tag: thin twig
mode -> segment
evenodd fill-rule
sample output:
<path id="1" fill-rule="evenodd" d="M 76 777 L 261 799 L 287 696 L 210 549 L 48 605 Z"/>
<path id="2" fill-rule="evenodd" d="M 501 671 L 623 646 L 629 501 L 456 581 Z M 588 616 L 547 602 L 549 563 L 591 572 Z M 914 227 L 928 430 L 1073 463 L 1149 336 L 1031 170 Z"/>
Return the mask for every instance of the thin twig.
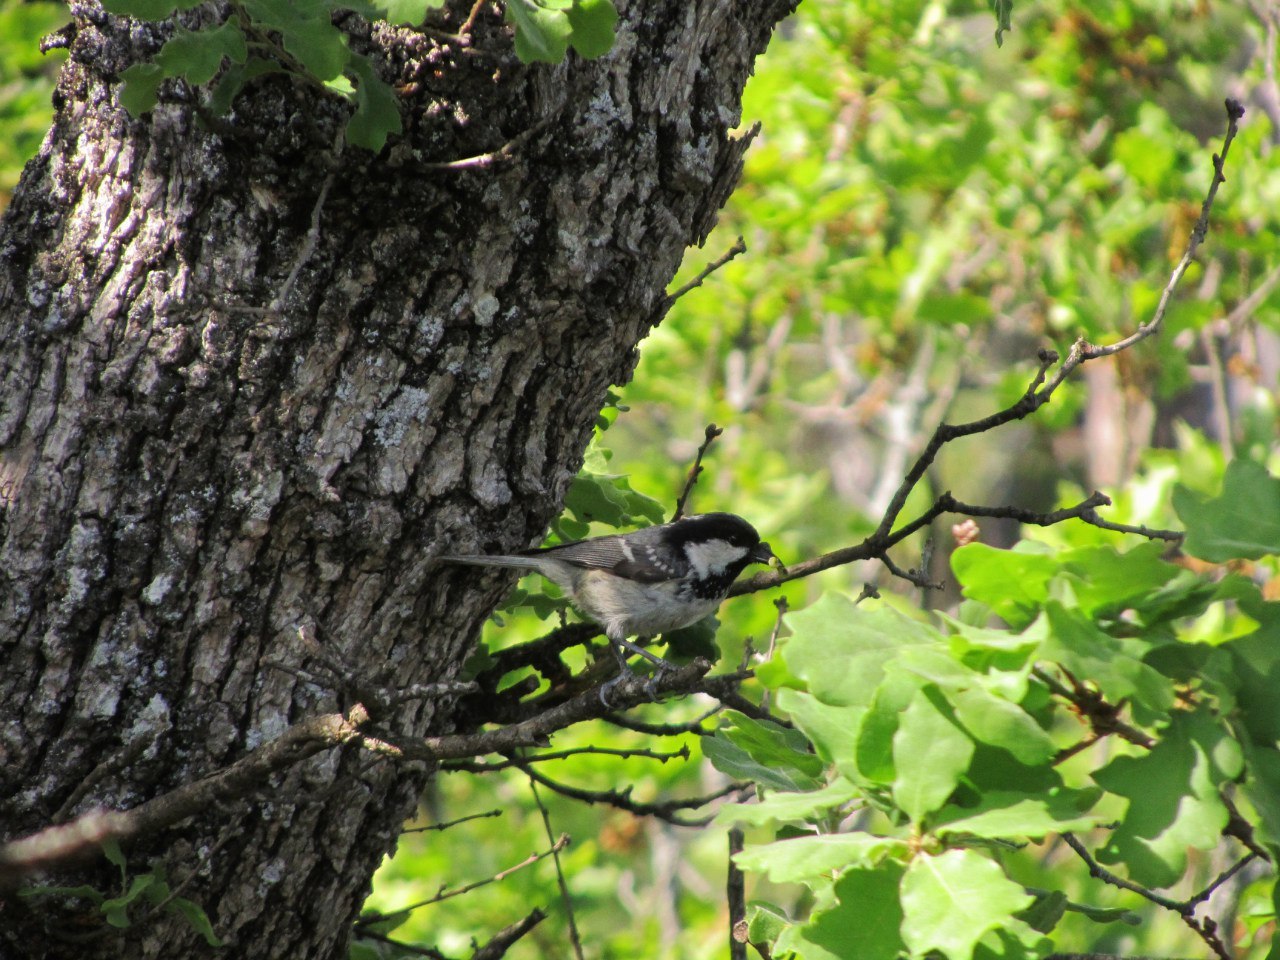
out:
<path id="1" fill-rule="evenodd" d="M 1186 904 L 1163 896 L 1117 875 L 1103 867 L 1095 860 L 1081 841 L 1070 832 L 1062 833 L 1063 840 L 1084 862 L 1091 876 L 1113 886 L 1130 891 L 1159 906 L 1180 914 L 1186 909 Z"/>
<path id="2" fill-rule="evenodd" d="M 549 125 L 550 117 L 535 123 L 500 147 L 486 153 L 450 161 L 415 161 L 414 166 L 419 169 L 430 171 L 465 171 L 485 168 L 499 161 L 511 158 L 517 149 Z"/>
<path id="3" fill-rule="evenodd" d="M 388 912 L 375 912 L 361 915 L 355 922 L 356 929 L 361 929 L 382 921 L 392 916 L 457 897 L 489 884 L 500 881 L 520 870 L 555 854 L 570 843 L 569 834 L 562 834 L 548 850 L 533 853 L 522 861 L 491 876 L 456 888 L 443 888 L 434 896 Z"/>
<path id="4" fill-rule="evenodd" d="M 558 852 L 554 856 L 557 880 L 565 910 L 570 934 L 570 940 L 577 960 L 584 960 L 581 941 L 576 922 L 572 901 Z M 535 781 L 530 777 L 529 783 L 532 795 L 541 815 L 548 840 L 552 840 L 553 832 L 549 812 L 540 795 Z"/>
<path id="5" fill-rule="evenodd" d="M 431 958 L 431 960 L 450 960 L 447 956 L 436 949 L 402 942 L 372 929 L 358 929 L 355 934 L 355 940 L 372 940 L 389 945 L 410 955 Z"/>
<path id="6" fill-rule="evenodd" d="M 318 245 L 321 233 L 321 219 L 323 208 L 335 179 L 338 167 L 336 162 L 340 157 L 345 141 L 345 131 L 339 133 L 334 145 L 333 165 L 323 182 L 313 208 L 309 227 L 301 247 L 288 276 L 268 308 L 269 312 L 277 315 L 282 311 L 284 303 L 290 294 L 303 268 L 313 255 Z"/>
<path id="7" fill-rule="evenodd" d="M 1239 330 L 1267 300 L 1280 281 L 1280 266 L 1277 266 L 1259 283 L 1251 293 L 1234 308 L 1225 318 L 1225 324 L 1234 336 Z"/>
<path id="8" fill-rule="evenodd" d="M 469 821 L 485 818 L 492 818 L 501 816 L 504 811 L 497 809 L 469 815 L 450 821 L 402 830 L 401 835 L 434 831 L 442 831 Z"/>
<path id="9" fill-rule="evenodd" d="M 698 287 L 712 274 L 738 256 L 746 252 L 745 240 L 740 235 L 731 247 L 720 257 L 713 261 L 701 270 L 694 278 L 663 298 L 658 312 L 664 315 L 677 300 Z"/>
<path id="10" fill-rule="evenodd" d="M 1240 860 L 1223 872 L 1199 893 L 1188 899 L 1187 903 L 1193 907 L 1208 900 L 1218 888 L 1228 881 L 1247 865 L 1259 857 L 1255 853 L 1249 852 Z"/>
<path id="11" fill-rule="evenodd" d="M 723 434 L 723 429 L 712 423 L 706 426 L 704 434 L 704 440 L 698 449 L 694 463 L 689 471 L 671 519 L 673 522 L 680 519 L 683 515 L 689 498 L 703 468 L 702 461 L 709 448 L 716 438 Z"/>
<path id="12" fill-rule="evenodd" d="M 536 907 L 530 914 L 523 919 L 501 930 L 482 947 L 473 954 L 471 960 L 500 960 L 513 945 L 547 917 L 547 913 Z"/>
<path id="13" fill-rule="evenodd" d="M 718 704 L 691 721 L 684 723 L 650 723 L 637 720 L 618 714 L 606 714 L 600 718 L 613 725 L 649 736 L 678 736 L 690 734 L 701 735 L 711 732 L 711 729 L 702 727 L 702 723 L 724 710 L 724 704 Z"/>
<path id="14" fill-rule="evenodd" d="M 1111 704 L 1098 692 L 1087 687 L 1072 678 L 1073 688 L 1067 686 L 1042 667 L 1037 666 L 1032 668 L 1032 674 L 1049 688 L 1051 692 L 1071 703 L 1088 722 L 1093 733 L 1098 737 L 1114 734 L 1131 743 L 1149 749 L 1155 746 L 1156 741 L 1148 735 L 1119 719 L 1122 705 Z"/>
<path id="15" fill-rule="evenodd" d="M 491 773 L 530 763 L 565 759 L 580 755 L 606 755 L 624 758 L 644 758 L 656 760 L 664 764 L 673 759 L 689 760 L 690 752 L 686 744 L 679 751 L 663 752 L 641 748 L 631 749 L 607 748 L 588 745 L 585 746 L 492 762 L 461 760 L 444 762 L 440 766 L 441 770 L 475 773 Z"/>
<path id="16" fill-rule="evenodd" d="M 747 960 L 747 935 L 745 877 L 743 872 L 732 859 L 745 848 L 745 836 L 743 830 L 735 824 L 728 832 L 728 849 L 726 887 L 726 896 L 728 908 L 730 960 Z"/>
<path id="17" fill-rule="evenodd" d="M 670 800 L 654 803 L 644 803 L 632 800 L 630 786 L 621 791 L 611 790 L 593 791 L 560 783 L 548 778 L 529 767 L 523 769 L 527 776 L 556 793 L 590 804 L 602 803 L 639 816 L 651 816 L 677 826 L 698 827 L 710 822 L 711 816 L 699 818 L 685 818 L 678 816 L 677 811 L 696 809 L 732 793 L 749 788 L 750 784 L 734 783 L 714 793 L 702 797 L 680 800 Z"/>
<path id="18" fill-rule="evenodd" d="M 1246 111 L 1238 101 L 1228 97 L 1224 104 L 1228 119 L 1228 125 L 1220 154 L 1213 154 L 1213 176 L 1198 218 L 1192 230 L 1186 249 L 1171 274 L 1151 319 L 1141 325 L 1130 335 L 1113 344 L 1098 346 L 1081 339 L 1076 341 L 1063 364 L 1048 381 L 1041 392 L 1046 400 L 1076 367 L 1089 360 L 1116 354 L 1153 335 L 1160 329 L 1173 294 L 1207 234 L 1210 216 L 1219 185 L 1225 183 L 1224 166 L 1229 149 L 1238 131 L 1238 123 Z"/>

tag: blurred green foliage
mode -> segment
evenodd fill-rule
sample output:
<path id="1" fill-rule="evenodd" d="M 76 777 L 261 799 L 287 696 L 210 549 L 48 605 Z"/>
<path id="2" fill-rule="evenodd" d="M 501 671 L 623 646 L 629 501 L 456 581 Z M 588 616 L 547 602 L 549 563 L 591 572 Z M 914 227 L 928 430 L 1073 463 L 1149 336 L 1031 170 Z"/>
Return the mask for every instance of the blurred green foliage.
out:
<path id="1" fill-rule="evenodd" d="M 25 163 L 36 151 L 48 128 L 52 115 L 51 95 L 53 74 L 65 56 L 62 50 L 43 55 L 38 50 L 38 38 L 55 30 L 69 19 L 65 6 L 59 3 L 0 0 L 0 212 L 4 209 Z"/>

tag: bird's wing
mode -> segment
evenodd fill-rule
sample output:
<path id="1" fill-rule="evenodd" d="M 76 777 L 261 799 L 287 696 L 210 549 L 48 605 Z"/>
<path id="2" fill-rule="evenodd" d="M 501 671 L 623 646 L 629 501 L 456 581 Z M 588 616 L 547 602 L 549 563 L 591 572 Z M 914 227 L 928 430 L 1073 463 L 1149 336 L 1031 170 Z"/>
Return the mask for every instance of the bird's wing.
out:
<path id="1" fill-rule="evenodd" d="M 643 583 L 655 583 L 673 579 L 683 575 L 687 565 L 676 562 L 656 544 L 639 540 L 633 535 L 608 536 L 556 546 L 539 551 L 540 555 L 562 561 L 583 568 L 608 570 L 622 577 Z"/>

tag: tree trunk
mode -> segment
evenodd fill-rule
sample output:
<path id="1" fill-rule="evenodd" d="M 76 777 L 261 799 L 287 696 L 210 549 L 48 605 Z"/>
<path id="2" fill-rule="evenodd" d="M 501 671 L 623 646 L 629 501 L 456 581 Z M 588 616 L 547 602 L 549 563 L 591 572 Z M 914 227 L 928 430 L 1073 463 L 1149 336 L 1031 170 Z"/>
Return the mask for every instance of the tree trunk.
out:
<path id="1" fill-rule="evenodd" d="M 356 35 L 401 87 L 405 134 L 379 156 L 333 146 L 347 110 L 281 78 L 265 78 L 243 96 L 225 127 L 201 124 L 177 88 L 144 120 L 132 120 L 116 103 L 118 71 L 154 49 L 156 31 L 73 3 L 78 25 L 56 94 L 54 128 L 16 190 L 0 242 L 0 831 L 16 837 L 95 808 L 125 810 L 224 768 L 304 718 L 346 706 L 337 691 L 289 672 L 309 664 L 301 627 L 362 679 L 392 687 L 454 678 L 506 580 L 445 573 L 431 559 L 440 552 L 524 548 L 543 532 L 574 475 L 608 386 L 630 378 L 637 343 L 665 311 L 664 291 L 687 244 L 702 241 L 738 175 L 745 142 L 731 138 L 744 80 L 789 0 L 649 0 L 624 4 L 616 48 L 600 61 L 522 68 L 498 19 L 481 17 L 473 50 L 445 49 L 423 34 L 380 26 Z M 375 757 L 353 745 L 321 752 L 256 791 L 125 846 L 132 874 L 160 864 L 183 895 L 204 908 L 234 957 L 344 957 L 348 927 L 430 771 Z M 188 922 L 164 910 L 116 931 L 77 901 L 43 896 L 0 904 L 0 954 L 33 957 L 173 957 L 212 954 Z M 404 735 L 449 731 L 452 701 L 417 699 L 380 720 Z M 47 882 L 91 882 L 111 896 L 120 877 L 98 861 Z M 509 145 L 496 162 L 446 170 L 430 166 Z"/>

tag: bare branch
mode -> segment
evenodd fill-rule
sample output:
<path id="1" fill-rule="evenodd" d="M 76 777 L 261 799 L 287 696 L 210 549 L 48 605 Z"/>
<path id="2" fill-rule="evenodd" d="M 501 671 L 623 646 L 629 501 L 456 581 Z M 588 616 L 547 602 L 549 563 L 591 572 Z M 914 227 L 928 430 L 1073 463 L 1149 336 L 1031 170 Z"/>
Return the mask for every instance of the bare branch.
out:
<path id="1" fill-rule="evenodd" d="M 681 493 L 679 497 L 671 521 L 679 520 L 684 514 L 688 500 L 697 481 L 703 469 L 701 465 L 704 457 L 714 440 L 722 434 L 724 430 L 711 423 L 705 429 L 704 442 L 699 446 L 694 462 L 687 476 Z"/>
<path id="2" fill-rule="evenodd" d="M 355 921 L 355 927 L 361 931 L 370 925 L 383 921 L 396 914 L 414 910 L 462 895 L 489 884 L 500 881 L 520 870 L 555 854 L 569 844 L 570 838 L 568 834 L 562 834 L 556 842 L 547 850 L 531 854 L 522 861 L 491 876 L 456 888 L 442 888 L 436 895 L 386 913 L 375 912 L 364 914 Z"/>
<path id="3" fill-rule="evenodd" d="M 1216 922 L 1210 918 L 1199 920 L 1193 915 L 1199 900 L 1177 901 L 1165 897 L 1147 888 L 1121 877 L 1102 867 L 1092 856 L 1084 845 L 1070 832 L 1062 834 L 1063 839 L 1087 866 L 1090 875 L 1106 883 L 1134 893 L 1161 907 L 1178 914 L 1182 920 L 1213 952 L 1221 960 L 1232 960 L 1226 946 L 1218 935 Z"/>
<path id="4" fill-rule="evenodd" d="M 598 687 L 592 687 L 526 720 L 492 731 L 431 737 L 420 740 L 406 740 L 388 736 L 383 739 L 403 758 L 432 761 L 480 756 L 490 753 L 508 753 L 518 748 L 545 744 L 550 735 L 573 724 L 652 701 L 650 688 L 656 696 L 686 694 L 699 688 L 699 682 L 712 667 L 708 661 L 700 658 L 675 670 L 660 672 L 650 679 L 632 674 L 623 677 L 610 693 L 611 707 L 607 709 L 599 702 Z"/>
<path id="5" fill-rule="evenodd" d="M 728 905 L 730 960 L 747 960 L 747 934 L 745 876 L 742 870 L 735 863 L 733 857 L 745 848 L 745 836 L 741 827 L 734 825 L 728 832 L 728 848 L 726 887 L 726 897 Z"/>
<path id="6" fill-rule="evenodd" d="M 547 913 L 536 907 L 528 916 L 500 931 L 483 946 L 474 953 L 471 960 L 500 960 L 513 945 L 547 917 Z M 570 925 L 571 933 L 577 933 L 570 916 Z M 580 960 L 582 956 L 579 948 L 577 955 Z"/>
<path id="7" fill-rule="evenodd" d="M 450 161 L 414 161 L 413 167 L 427 171 L 462 171 L 482 169 L 512 157 L 517 149 L 549 125 L 549 118 L 536 123 L 510 140 L 499 148 L 482 154 Z"/>
<path id="8" fill-rule="evenodd" d="M 184 785 L 123 812 L 91 812 L 66 825 L 54 826 L 0 847 L 0 886 L 12 883 L 24 875 L 85 851 L 89 847 L 110 839 L 125 840 L 134 836 L 153 834 L 211 808 L 216 802 L 246 796 L 276 771 L 291 767 L 322 750 L 362 739 L 361 729 L 369 720 L 367 711 L 358 704 L 348 715 L 328 714 L 304 720 L 229 766 L 195 782 Z"/>
<path id="9" fill-rule="evenodd" d="M 617 714 L 607 714 L 601 717 L 604 721 L 619 727 L 650 736 L 661 736 L 702 735 L 712 731 L 702 726 L 703 722 L 724 710 L 724 704 L 718 704 L 705 712 L 694 720 L 687 723 L 673 723 L 661 724 L 644 722 Z"/>
<path id="10" fill-rule="evenodd" d="M 402 835 L 416 833 L 420 833 L 432 831 L 442 831 L 469 821 L 486 818 L 500 817 L 504 811 L 497 809 L 469 815 L 450 821 L 402 830 Z"/>
<path id="11" fill-rule="evenodd" d="M 467 760 L 448 761 L 441 764 L 441 770 L 475 773 L 491 773 L 530 763 L 559 760 L 581 755 L 606 755 L 629 759 L 637 757 L 656 760 L 664 764 L 673 759 L 689 760 L 690 752 L 687 744 L 677 751 L 663 752 L 640 748 L 634 749 L 622 749 L 598 747 L 593 744 L 580 747 L 487 763 Z"/>
<path id="12" fill-rule="evenodd" d="M 631 786 L 621 791 L 611 790 L 594 791 L 567 785 L 551 780 L 530 768 L 522 768 L 531 779 L 559 794 L 591 804 L 603 803 L 639 816 L 651 816 L 677 826 L 694 827 L 703 826 L 710 822 L 711 817 L 687 818 L 680 817 L 676 811 L 696 809 L 736 792 L 751 789 L 751 785 L 746 783 L 734 783 L 714 793 L 702 797 L 680 800 L 670 800 L 654 803 L 645 803 L 634 801 L 630 798 Z"/>
<path id="13" fill-rule="evenodd" d="M 412 956 L 426 957 L 432 960 L 450 960 L 447 956 L 434 948 L 405 943 L 374 930 L 364 929 L 356 932 L 356 939 L 372 940 L 389 945 L 396 949 Z"/>
<path id="14" fill-rule="evenodd" d="M 1186 249 L 1171 274 L 1151 319 L 1139 326 L 1132 334 L 1110 345 L 1098 346 L 1081 339 L 1074 343 L 1065 361 L 1040 392 L 1046 400 L 1076 367 L 1089 360 L 1116 354 L 1153 335 L 1160 329 L 1173 294 L 1207 234 L 1210 215 L 1220 183 L 1225 183 L 1224 166 L 1229 149 L 1238 131 L 1238 123 L 1244 114 L 1244 108 L 1238 101 L 1228 98 L 1225 102 L 1228 124 L 1221 153 L 1213 155 L 1214 173 L 1199 216 L 1192 230 Z"/>
<path id="15" fill-rule="evenodd" d="M 557 880 L 568 923 L 571 943 L 573 947 L 576 960 L 584 960 L 580 936 L 577 926 L 571 898 L 558 852 L 554 857 Z M 531 777 L 529 784 L 531 793 L 540 812 L 548 840 L 552 839 L 553 833 L 549 812 L 538 791 L 536 784 Z"/>
<path id="16" fill-rule="evenodd" d="M 741 254 L 747 252 L 743 237 L 739 236 L 735 242 L 725 254 L 713 261 L 705 267 L 690 281 L 664 297 L 660 304 L 659 313 L 664 315 L 677 300 L 698 287 L 713 273 Z"/>

